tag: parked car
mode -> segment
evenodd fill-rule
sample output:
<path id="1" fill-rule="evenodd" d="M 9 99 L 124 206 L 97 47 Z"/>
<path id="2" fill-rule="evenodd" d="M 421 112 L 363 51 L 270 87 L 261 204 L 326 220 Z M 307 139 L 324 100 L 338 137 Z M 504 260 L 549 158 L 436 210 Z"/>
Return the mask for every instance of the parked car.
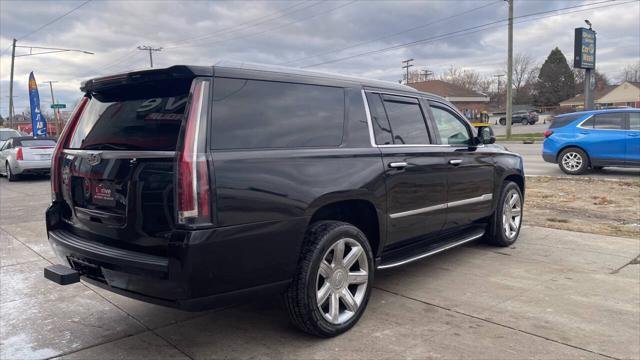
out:
<path id="1" fill-rule="evenodd" d="M 2 147 L 7 140 L 13 137 L 18 137 L 22 135 L 16 130 L 8 128 L 0 128 L 0 148 Z"/>
<path id="2" fill-rule="evenodd" d="M 523 125 L 532 125 L 536 123 L 539 117 L 537 112 L 533 111 L 528 111 L 525 110 L 521 111 L 517 111 L 512 113 L 512 123 L 519 123 Z M 499 122 L 502 126 L 506 125 L 506 116 L 499 118 Z"/>
<path id="3" fill-rule="evenodd" d="M 41 137 L 36 138 L 30 136 L 26 137 L 14 137 L 7 140 L 0 149 L 0 173 L 6 176 L 10 182 L 17 180 L 19 175 L 24 174 L 46 174 L 50 172 L 52 155 L 56 144 L 55 138 Z"/>
<path id="4" fill-rule="evenodd" d="M 560 115 L 553 118 L 548 130 L 544 132 L 545 137 L 542 156 L 545 161 L 558 164 L 561 170 L 570 175 L 584 174 L 588 169 L 598 170 L 606 166 L 640 167 L 640 109 L 628 108 L 626 109 L 613 109 L 579 112 Z"/>
<path id="5" fill-rule="evenodd" d="M 44 276 L 61 284 L 84 280 L 133 298 L 189 310 L 199 310 L 282 292 L 293 323 L 308 333 L 326 337 L 340 334 L 353 326 L 365 311 L 376 271 L 396 267 L 480 238 L 496 246 L 509 246 L 517 240 L 523 216 L 524 175 L 522 157 L 496 146 L 487 129 L 477 134 L 459 111 L 446 100 L 399 84 L 277 67 L 240 64 L 219 64 L 213 67 L 176 66 L 89 80 L 81 88 L 85 94 L 65 130 L 54 155 L 51 181 L 53 201 L 45 216 L 49 241 L 62 264 L 47 268 Z"/>

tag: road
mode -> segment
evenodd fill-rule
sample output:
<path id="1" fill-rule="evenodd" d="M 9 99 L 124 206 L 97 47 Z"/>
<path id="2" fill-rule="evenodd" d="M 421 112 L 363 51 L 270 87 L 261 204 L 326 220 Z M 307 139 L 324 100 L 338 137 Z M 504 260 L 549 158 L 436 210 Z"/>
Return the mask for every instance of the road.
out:
<path id="1" fill-rule="evenodd" d="M 542 133 L 548 129 L 549 124 L 543 124 L 541 121 L 533 125 L 529 125 L 513 124 L 512 129 L 512 134 L 540 133 Z M 490 122 L 496 136 L 505 135 L 506 133 L 506 126 L 499 125 L 492 125 L 496 122 Z"/>
<path id="2" fill-rule="evenodd" d="M 525 167 L 525 175 L 531 175 L 562 176 L 569 176 L 560 170 L 557 164 L 547 163 L 542 158 L 542 143 L 537 142 L 534 144 L 510 143 L 502 143 L 506 148 L 523 156 Z M 585 175 L 590 177 L 621 178 L 629 178 L 640 177 L 640 168 L 622 168 L 608 167 L 598 171 L 590 171 Z"/>
<path id="3" fill-rule="evenodd" d="M 554 359 L 563 358 L 640 358 L 640 266 L 634 260 L 640 252 L 640 242 L 636 239 L 601 236 L 524 226 L 519 242 L 508 248 L 494 248 L 478 243 L 458 248 L 406 266 L 377 273 L 369 307 L 358 325 L 345 335 L 331 339 L 319 339 L 302 334 L 291 326 L 278 298 L 261 298 L 250 304 L 215 311 L 188 313 L 139 302 L 81 283 L 61 287 L 43 278 L 43 267 L 57 261 L 47 242 L 43 216 L 50 197 L 49 182 L 45 179 L 9 183 L 2 177 L 0 183 L 0 359 L 20 359 L 61 357 L 71 359 L 130 359 L 151 358 L 194 359 L 217 358 L 313 359 L 484 358 L 499 359 L 532 358 Z"/>

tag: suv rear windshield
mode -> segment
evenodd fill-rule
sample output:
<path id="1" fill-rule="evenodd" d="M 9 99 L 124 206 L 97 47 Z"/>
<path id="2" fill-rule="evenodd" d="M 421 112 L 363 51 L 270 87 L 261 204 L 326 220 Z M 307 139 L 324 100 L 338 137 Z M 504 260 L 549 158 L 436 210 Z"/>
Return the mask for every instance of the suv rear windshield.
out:
<path id="1" fill-rule="evenodd" d="M 576 120 L 584 116 L 586 114 L 572 114 L 574 115 L 570 115 L 558 116 L 554 117 L 549 127 L 549 129 L 558 128 L 563 127 Z"/>
<path id="2" fill-rule="evenodd" d="M 3 130 L 1 131 L 0 132 L 0 141 L 5 141 L 13 137 L 19 137 L 20 135 L 20 133 L 15 130 Z"/>
<path id="3" fill-rule="evenodd" d="M 170 151 L 175 150 L 180 127 L 183 119 L 191 82 L 190 79 L 180 79 L 143 84 L 122 86 L 91 94 L 91 99 L 84 111 L 69 144 L 69 148 L 74 149 L 118 150 L 145 150 Z"/>

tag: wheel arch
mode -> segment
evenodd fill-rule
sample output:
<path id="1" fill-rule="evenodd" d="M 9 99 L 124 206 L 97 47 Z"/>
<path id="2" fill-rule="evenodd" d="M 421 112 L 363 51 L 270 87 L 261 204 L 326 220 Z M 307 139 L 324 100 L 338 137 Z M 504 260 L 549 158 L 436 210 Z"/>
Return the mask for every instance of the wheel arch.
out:
<path id="1" fill-rule="evenodd" d="M 319 200 L 317 205 L 310 210 L 308 226 L 318 221 L 326 220 L 343 221 L 352 224 L 361 230 L 366 236 L 371 246 L 375 258 L 378 256 L 386 239 L 386 224 L 383 220 L 383 216 L 371 200 L 366 198 L 359 197 L 357 198 L 346 198 L 326 200 Z"/>

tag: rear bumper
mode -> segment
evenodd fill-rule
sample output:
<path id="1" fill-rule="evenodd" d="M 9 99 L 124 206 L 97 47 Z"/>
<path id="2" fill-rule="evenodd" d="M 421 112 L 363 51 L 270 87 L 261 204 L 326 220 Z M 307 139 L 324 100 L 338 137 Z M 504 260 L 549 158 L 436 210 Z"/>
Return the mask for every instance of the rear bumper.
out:
<path id="1" fill-rule="evenodd" d="M 13 174 L 34 173 L 45 173 L 50 171 L 51 167 L 51 160 L 41 160 L 33 161 L 17 160 L 12 168 Z"/>
<path id="2" fill-rule="evenodd" d="M 545 162 L 554 163 L 555 165 L 556 161 L 556 157 L 555 153 L 553 153 L 543 152 L 542 157 Z"/>
<path id="3" fill-rule="evenodd" d="M 282 292 L 288 286 L 296 268 L 300 244 L 290 236 L 291 227 L 301 228 L 298 223 L 251 224 L 228 228 L 217 228 L 188 231 L 175 231 L 167 251 L 168 257 L 153 255 L 107 245 L 91 236 L 79 236 L 65 229 L 65 224 L 61 224 L 55 204 L 47 210 L 47 229 L 49 242 L 61 263 L 79 272 L 82 280 L 125 296 L 148 302 L 190 311 L 196 311 L 223 306 Z M 275 253 L 265 253 L 265 245 L 270 242 Z"/>

